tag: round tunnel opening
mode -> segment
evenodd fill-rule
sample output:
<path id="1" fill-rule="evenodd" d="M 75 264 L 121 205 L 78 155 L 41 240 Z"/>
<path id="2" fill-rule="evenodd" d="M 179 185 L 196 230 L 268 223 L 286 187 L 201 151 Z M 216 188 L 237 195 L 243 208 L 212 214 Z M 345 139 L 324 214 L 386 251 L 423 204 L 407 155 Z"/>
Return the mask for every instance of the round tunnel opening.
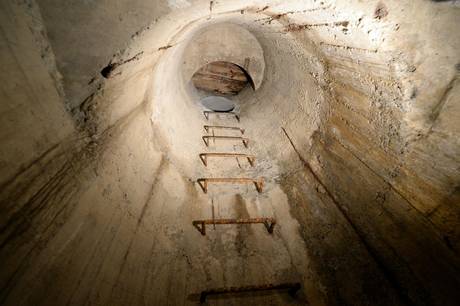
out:
<path id="1" fill-rule="evenodd" d="M 254 88 L 252 79 L 245 69 L 233 63 L 225 61 L 215 61 L 203 66 L 194 73 L 191 79 L 196 89 L 203 92 L 207 95 L 222 96 L 232 96 L 236 95 L 249 85 Z"/>

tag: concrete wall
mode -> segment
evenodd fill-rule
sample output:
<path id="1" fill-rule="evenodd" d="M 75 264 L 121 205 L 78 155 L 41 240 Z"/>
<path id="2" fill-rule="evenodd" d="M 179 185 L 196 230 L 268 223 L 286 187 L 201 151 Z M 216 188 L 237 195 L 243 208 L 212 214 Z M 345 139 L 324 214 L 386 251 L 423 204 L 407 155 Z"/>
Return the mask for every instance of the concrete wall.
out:
<path id="1" fill-rule="evenodd" d="M 27 7 L 24 3 L 23 5 L 6 2 L 2 4 L 2 31 L 1 58 L 3 67 L 1 76 L 2 86 L 2 101 L 1 105 L 2 123 L 1 133 L 2 147 L 0 161 L 2 167 L 0 182 L 3 183 L 19 172 L 24 170 L 32 162 L 70 135 L 73 130 L 73 125 L 63 106 L 60 79 L 55 66 L 54 55 L 47 39 L 45 29 L 37 6 Z"/>
<path id="2" fill-rule="evenodd" d="M 454 2 L 417 1 L 288 1 L 166 1 L 118 3 L 106 2 L 59 3 L 54 1 L 5 2 L 0 7 L 2 79 L 1 220 L 1 247 L 0 302 L 7 305 L 94 304 L 196 304 L 193 294 L 208 288 L 300 280 L 304 289 L 296 301 L 281 294 L 211 301 L 218 305 L 300 305 L 308 302 L 312 305 L 455 305 L 459 299 L 459 155 L 458 62 L 459 37 L 450 30 L 458 27 L 458 5 Z M 236 166 L 233 160 L 203 168 L 197 155 L 206 149 L 201 141 L 203 120 L 197 94 L 182 73 L 190 45 L 201 32 L 228 23 L 247 29 L 263 51 L 265 66 L 259 90 L 246 89 L 237 98 L 241 105 L 241 124 L 251 141 L 251 152 L 257 156 L 257 167 Z M 279 221 L 272 237 L 258 227 L 217 228 L 203 238 L 191 225 L 192 220 L 213 217 L 273 216 Z M 265 176 L 266 191 L 259 195 L 253 189 L 217 187 L 204 196 L 195 179 L 205 176 Z M 213 146 L 209 150 L 242 150 L 233 145 Z M 105 67 L 111 68 L 105 79 L 99 72 Z M 218 41 L 225 44 L 225 34 Z"/>
<path id="3" fill-rule="evenodd" d="M 133 39 L 149 25 L 161 16 L 168 13 L 170 9 L 166 1 L 119 1 L 115 3 L 109 0 L 101 1 L 73 1 L 64 4 L 60 1 L 52 0 L 38 0 L 47 34 L 55 52 L 59 71 L 64 75 L 63 83 L 66 93 L 66 105 L 68 109 L 72 110 L 74 118 L 79 121 L 84 119 L 79 107 L 100 85 L 100 71 L 109 64 L 112 58 L 128 46 L 128 42 Z"/>
<path id="4" fill-rule="evenodd" d="M 184 57 L 183 68 L 184 80 L 190 80 L 196 71 L 207 64 L 217 61 L 225 61 L 233 63 L 245 69 L 252 79 L 255 90 L 259 88 L 263 80 L 265 64 L 264 60 L 263 51 L 254 36 L 246 29 L 235 24 L 227 23 L 222 23 L 205 28 L 195 35 L 193 40 L 188 44 L 186 53 Z"/>

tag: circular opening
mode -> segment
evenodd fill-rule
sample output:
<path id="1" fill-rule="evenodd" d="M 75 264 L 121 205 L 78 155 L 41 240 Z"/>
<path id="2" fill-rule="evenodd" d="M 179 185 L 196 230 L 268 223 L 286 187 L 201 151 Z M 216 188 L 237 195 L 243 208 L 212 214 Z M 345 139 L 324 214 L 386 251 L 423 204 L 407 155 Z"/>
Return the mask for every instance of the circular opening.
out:
<path id="1" fill-rule="evenodd" d="M 249 84 L 254 88 L 252 84 L 252 80 L 246 71 L 242 68 L 234 63 L 222 61 L 217 61 L 208 64 L 202 67 L 197 71 L 196 71 L 192 77 L 192 82 L 197 89 L 214 95 L 227 96 L 231 96 L 236 95 Z"/>
<path id="2" fill-rule="evenodd" d="M 235 103 L 231 100 L 222 96 L 209 96 L 205 97 L 200 101 L 203 106 L 213 111 L 220 112 L 228 112 L 232 111 L 235 107 Z"/>

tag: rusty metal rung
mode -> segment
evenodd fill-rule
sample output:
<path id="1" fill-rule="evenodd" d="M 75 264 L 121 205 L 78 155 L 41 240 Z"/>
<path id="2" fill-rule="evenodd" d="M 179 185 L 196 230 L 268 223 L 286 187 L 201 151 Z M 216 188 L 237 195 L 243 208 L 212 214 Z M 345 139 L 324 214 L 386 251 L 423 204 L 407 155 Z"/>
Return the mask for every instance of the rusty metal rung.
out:
<path id="1" fill-rule="evenodd" d="M 206 165 L 207 167 L 207 157 L 234 157 L 239 158 L 237 157 L 246 158 L 251 166 L 252 167 L 254 167 L 255 157 L 256 156 L 240 153 L 200 153 L 199 156 L 205 167 Z"/>
<path id="2" fill-rule="evenodd" d="M 200 295 L 200 303 L 205 303 L 207 296 L 212 295 L 249 292 L 265 291 L 276 290 L 288 290 L 288 292 L 291 296 L 295 297 L 297 291 L 301 288 L 301 284 L 297 282 L 298 283 L 288 283 L 274 284 L 254 285 L 238 287 L 225 287 L 206 290 L 202 291 Z"/>
<path id="3" fill-rule="evenodd" d="M 273 233 L 274 227 L 276 224 L 276 220 L 273 218 L 250 218 L 246 219 L 217 219 L 195 220 L 192 222 L 193 226 L 203 235 L 206 235 L 206 225 L 212 225 L 233 224 L 260 224 L 258 223 L 264 224 L 268 232 L 271 234 Z"/>
<path id="4" fill-rule="evenodd" d="M 264 184 L 264 179 L 265 178 L 261 177 L 257 179 L 249 178 L 201 178 L 197 179 L 197 183 L 199 184 L 205 194 L 208 190 L 208 184 L 211 183 L 221 183 L 242 184 L 246 184 L 253 183 L 260 194 L 263 190 Z"/>
<path id="5" fill-rule="evenodd" d="M 203 126 L 207 133 L 208 131 L 209 133 L 209 129 L 221 129 L 234 130 L 238 130 L 240 131 L 242 135 L 246 132 L 245 131 L 243 128 L 237 127 L 224 126 L 210 125 L 205 125 Z"/>
<path id="6" fill-rule="evenodd" d="M 249 139 L 248 138 L 233 136 L 202 136 L 202 138 L 207 147 L 208 145 L 209 147 L 209 139 L 220 139 L 237 140 L 241 140 L 243 144 L 247 149 L 249 141 Z"/>
<path id="7" fill-rule="evenodd" d="M 240 118 L 239 115 L 233 112 L 226 112 L 208 111 L 204 111 L 203 113 L 206 119 L 209 120 L 209 115 L 212 114 L 225 115 L 230 116 L 234 116 L 238 122 L 240 122 Z"/>

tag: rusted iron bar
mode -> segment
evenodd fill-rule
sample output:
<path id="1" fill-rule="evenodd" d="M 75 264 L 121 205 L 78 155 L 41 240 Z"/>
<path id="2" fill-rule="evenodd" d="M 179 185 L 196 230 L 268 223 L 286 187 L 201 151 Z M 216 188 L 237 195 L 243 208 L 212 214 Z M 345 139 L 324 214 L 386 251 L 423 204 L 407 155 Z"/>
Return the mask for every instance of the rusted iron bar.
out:
<path id="1" fill-rule="evenodd" d="M 202 138 L 207 147 L 208 145 L 209 147 L 209 139 L 220 139 L 237 140 L 241 140 L 244 145 L 247 149 L 249 141 L 249 140 L 250 139 L 241 137 L 233 136 L 202 136 Z"/>
<path id="2" fill-rule="evenodd" d="M 249 163 L 253 168 L 255 160 L 255 156 L 241 153 L 200 153 L 199 156 L 205 167 L 206 165 L 207 167 L 207 157 L 234 157 L 239 158 L 237 157 L 246 158 L 248 161 Z"/>
<path id="3" fill-rule="evenodd" d="M 239 115 L 233 112 L 227 112 L 209 111 L 204 111 L 203 113 L 206 119 L 209 120 L 209 115 L 212 114 L 225 115 L 230 116 L 234 116 L 238 122 L 240 122 L 240 118 Z"/>
<path id="4" fill-rule="evenodd" d="M 201 292 L 200 297 L 200 303 L 205 303 L 207 296 L 211 295 L 230 294 L 235 293 L 254 292 L 261 291 L 284 290 L 288 290 L 288 292 L 291 296 L 295 297 L 296 293 L 301 287 L 301 283 L 283 283 L 279 284 L 272 284 L 256 285 L 237 287 L 225 287 L 206 290 Z"/>
<path id="5" fill-rule="evenodd" d="M 208 189 L 208 184 L 211 183 L 220 183 L 241 184 L 246 184 L 253 183 L 260 194 L 263 190 L 264 185 L 264 181 L 263 177 L 261 177 L 257 179 L 249 178 L 199 178 L 197 181 L 204 193 L 207 193 Z"/>
<path id="6" fill-rule="evenodd" d="M 235 130 L 239 130 L 243 136 L 244 132 L 245 134 L 245 130 L 239 127 L 222 126 L 210 125 L 205 125 L 203 126 L 207 133 L 211 129 L 220 129 Z"/>
<path id="7" fill-rule="evenodd" d="M 249 218 L 247 219 L 214 219 L 200 220 L 196 220 L 192 222 L 193 226 L 203 235 L 206 235 L 206 225 L 212 225 L 233 224 L 264 224 L 267 230 L 270 234 L 273 233 L 274 227 L 276 224 L 276 220 L 273 218 Z"/>

